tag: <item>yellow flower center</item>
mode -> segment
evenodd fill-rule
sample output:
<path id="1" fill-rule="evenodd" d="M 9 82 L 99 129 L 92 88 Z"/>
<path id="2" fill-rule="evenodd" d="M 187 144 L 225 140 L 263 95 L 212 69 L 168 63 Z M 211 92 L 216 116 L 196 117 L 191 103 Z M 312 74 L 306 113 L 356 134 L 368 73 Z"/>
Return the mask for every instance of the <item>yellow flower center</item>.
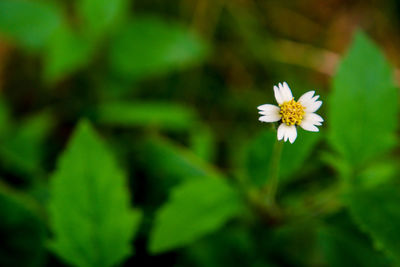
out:
<path id="1" fill-rule="evenodd" d="M 301 122 L 305 113 L 304 109 L 306 109 L 298 102 L 296 102 L 293 98 L 292 100 L 284 102 L 284 103 L 279 105 L 280 109 L 280 113 L 282 120 L 282 122 L 289 126 L 291 125 L 295 125 L 295 124 L 299 125 Z"/>

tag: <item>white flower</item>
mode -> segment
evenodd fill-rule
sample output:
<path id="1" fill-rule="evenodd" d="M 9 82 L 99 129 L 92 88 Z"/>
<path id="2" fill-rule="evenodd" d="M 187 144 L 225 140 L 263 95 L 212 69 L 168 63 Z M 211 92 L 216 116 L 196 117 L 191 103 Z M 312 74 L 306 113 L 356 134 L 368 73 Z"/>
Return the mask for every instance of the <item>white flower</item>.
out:
<path id="1" fill-rule="evenodd" d="M 275 122 L 280 121 L 281 123 L 278 128 L 277 135 L 278 140 L 284 139 L 285 143 L 288 139 L 292 143 L 294 142 L 297 136 L 297 131 L 296 126 L 298 125 L 308 131 L 317 132 L 320 130 L 315 126 L 322 126 L 323 118 L 315 113 L 314 112 L 318 110 L 322 104 L 322 101 L 317 101 L 319 95 L 314 96 L 315 91 L 309 91 L 301 96 L 298 101 L 294 100 L 292 93 L 287 83 L 283 81 L 283 84 L 279 83 L 278 87 L 274 86 L 274 92 L 276 100 L 279 106 L 277 106 L 270 104 L 266 104 L 258 106 L 259 112 L 262 116 L 258 119 L 263 122 Z"/>

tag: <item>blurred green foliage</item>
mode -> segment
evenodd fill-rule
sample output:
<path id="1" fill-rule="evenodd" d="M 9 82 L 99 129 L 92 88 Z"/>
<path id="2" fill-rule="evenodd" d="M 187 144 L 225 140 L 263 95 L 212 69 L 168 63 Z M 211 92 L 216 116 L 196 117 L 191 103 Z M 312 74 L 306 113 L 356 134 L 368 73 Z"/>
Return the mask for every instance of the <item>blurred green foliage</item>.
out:
<path id="1" fill-rule="evenodd" d="M 178 25 L 167 23 L 157 18 L 149 17 L 140 17 L 125 25 L 112 44 L 110 55 L 110 64 L 113 71 L 117 74 L 122 76 L 126 79 L 133 80 L 170 71 L 177 68 L 182 68 L 187 66 L 191 63 L 201 60 L 204 56 L 206 48 L 199 38 L 188 30 Z M 136 61 L 136 65 L 131 63 Z"/>
<path id="2" fill-rule="evenodd" d="M 378 48 L 373 45 L 362 33 L 358 33 L 348 54 L 343 60 L 333 82 L 333 91 L 330 100 L 329 114 L 331 121 L 330 133 L 332 138 L 331 142 L 348 162 L 356 168 L 362 165 L 375 156 L 392 148 L 395 143 L 395 132 L 397 128 L 397 119 L 398 107 L 397 103 L 398 93 L 393 81 L 393 71 Z"/>
<path id="3" fill-rule="evenodd" d="M 46 252 L 45 246 L 46 236 L 46 229 L 40 211 L 34 201 L 28 196 L 20 194 L 16 192 L 3 183 L 0 183 L 0 213 L 1 217 L 0 228 L 0 234 L 2 241 L 0 247 L 0 266 L 39 266 L 44 265 Z"/>
<path id="4" fill-rule="evenodd" d="M 125 127 L 156 127 L 165 130 L 186 130 L 191 128 L 197 122 L 196 114 L 191 110 L 181 105 L 166 102 L 162 102 L 111 102 L 101 105 L 98 110 L 98 118 L 99 122 L 105 124 L 105 125 Z"/>
<path id="5" fill-rule="evenodd" d="M 166 205 L 160 208 L 156 215 L 154 228 L 150 237 L 150 251 L 154 253 L 158 253 L 188 244 L 202 236 L 218 229 L 230 219 L 242 211 L 240 196 L 232 188 L 219 178 L 206 177 L 187 182 L 174 189 L 171 193 L 171 198 Z M 171 233 L 175 236 L 171 239 Z"/>
<path id="6" fill-rule="evenodd" d="M 331 266 L 392 266 L 391 262 L 380 252 L 375 250 L 371 241 L 371 240 L 360 232 L 346 213 L 340 213 L 329 218 L 329 225 L 320 227 L 318 234 L 319 241 L 324 252 Z"/>
<path id="7" fill-rule="evenodd" d="M 245 162 L 246 162 L 246 168 L 248 175 L 254 184 L 258 186 L 264 185 L 270 173 L 271 158 L 275 156 L 271 154 L 276 138 L 276 133 L 269 131 L 265 131 L 258 137 L 253 139 L 251 144 L 249 144 Z M 314 147 L 318 143 L 319 136 L 311 133 L 302 133 L 303 135 L 298 138 L 302 141 L 292 144 L 285 144 L 282 153 L 282 158 L 280 162 L 279 171 L 280 178 L 282 183 L 289 182 L 286 180 L 293 178 L 293 174 L 307 171 L 305 167 L 304 161 L 308 158 Z M 296 157 L 291 156 L 296 154 Z"/>
<path id="8" fill-rule="evenodd" d="M 306 44 L 307 39 L 317 40 L 318 25 L 311 19 L 296 13 L 297 6 L 276 1 L 179 1 L 173 2 L 153 0 L 80 0 L 70 1 L 0 0 L 0 239 L 0 266 L 7 266 L 309 266 L 399 266 L 400 206 L 397 130 L 398 126 L 398 91 L 393 76 L 394 70 L 379 46 L 362 30 L 355 31 L 350 41 L 340 39 L 348 50 L 341 60 L 329 43 L 326 50 L 317 48 L 320 43 Z M 274 102 L 272 85 L 287 79 L 295 97 L 308 90 L 316 90 L 325 104 L 319 112 L 325 120 L 318 133 L 308 133 L 299 128 L 296 143 L 284 143 L 279 166 L 272 166 L 277 156 L 273 151 L 277 141 L 274 126 L 258 123 L 256 105 Z M 269 202 L 272 167 L 278 167 L 279 182 L 275 203 Z M 336 74 L 329 67 L 338 63 Z M 318 6 L 314 12 L 329 12 Z"/>
<path id="9" fill-rule="evenodd" d="M 0 30 L 7 36 L 18 42 L 19 45 L 29 48 L 34 48 L 38 49 L 43 47 L 48 41 L 54 31 L 59 27 L 62 22 L 62 19 L 59 11 L 56 6 L 48 4 L 48 3 L 24 0 L 19 0 L 15 1 L 11 0 L 5 0 L 0 3 L 1 16 L 0 14 Z"/>

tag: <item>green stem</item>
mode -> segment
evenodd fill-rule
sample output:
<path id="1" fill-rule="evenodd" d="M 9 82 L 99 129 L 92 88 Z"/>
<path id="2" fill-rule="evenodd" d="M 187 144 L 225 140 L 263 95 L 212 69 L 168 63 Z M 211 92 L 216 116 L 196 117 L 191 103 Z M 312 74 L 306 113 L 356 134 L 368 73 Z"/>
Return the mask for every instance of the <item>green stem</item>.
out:
<path id="1" fill-rule="evenodd" d="M 276 140 L 273 150 L 272 158 L 271 162 L 269 178 L 265 188 L 267 195 L 266 193 L 267 203 L 272 207 L 276 206 L 275 205 L 275 198 L 278 187 L 279 179 L 279 168 L 281 157 L 283 145 L 283 143 L 285 142 Z"/>

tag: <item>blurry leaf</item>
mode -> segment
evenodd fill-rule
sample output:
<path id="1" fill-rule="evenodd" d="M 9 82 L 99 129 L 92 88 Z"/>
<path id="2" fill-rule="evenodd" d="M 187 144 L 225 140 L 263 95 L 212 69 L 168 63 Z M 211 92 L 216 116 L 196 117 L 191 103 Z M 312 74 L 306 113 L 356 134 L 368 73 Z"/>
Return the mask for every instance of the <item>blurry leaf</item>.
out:
<path id="1" fill-rule="evenodd" d="M 145 142 L 141 153 L 143 164 L 148 167 L 149 172 L 153 174 L 153 176 L 161 178 L 173 184 L 186 179 L 196 177 L 221 177 L 220 173 L 210 165 L 207 164 L 191 152 L 163 138 L 151 138 Z"/>
<path id="2" fill-rule="evenodd" d="M 54 123 L 53 119 L 49 113 L 44 112 L 33 116 L 21 122 L 20 126 L 10 130 L 4 139 L 0 147 L 0 155 L 3 161 L 9 168 L 14 170 L 14 171 L 26 174 L 38 174 L 42 170 L 41 166 L 42 164 L 45 141 L 53 128 Z"/>
<path id="3" fill-rule="evenodd" d="M 353 167 L 358 167 L 374 157 L 387 151 L 395 145 L 395 133 L 397 126 L 398 97 L 393 78 L 393 71 L 381 52 L 363 33 L 358 32 L 347 55 L 342 61 L 333 82 L 333 91 L 330 100 L 329 110 L 330 126 L 330 140 L 332 144 Z"/>
<path id="4" fill-rule="evenodd" d="M 339 221 L 337 218 L 328 225 L 324 226 L 319 229 L 318 237 L 320 245 L 325 255 L 327 264 L 332 267 L 338 267 L 369 266 L 373 267 L 378 266 L 390 266 L 389 261 L 385 256 L 374 249 L 370 240 L 359 231 L 347 216 L 340 216 Z"/>
<path id="5" fill-rule="evenodd" d="M 44 46 L 52 34 L 60 25 L 62 18 L 58 9 L 52 5 L 44 2 L 23 0 L 0 0 L 0 34 L 15 40 L 20 45 L 30 48 L 38 48 Z"/>
<path id="6" fill-rule="evenodd" d="M 1 239 L 0 246 L 0 266 L 44 266 L 45 254 L 45 244 L 46 231 L 45 226 L 41 220 L 31 208 L 29 203 L 22 197 L 11 191 L 0 182 L 0 235 Z"/>
<path id="7" fill-rule="evenodd" d="M 257 255 L 257 250 L 256 245 L 247 227 L 228 226 L 194 243 L 184 250 L 184 261 L 180 266 L 209 267 L 213 267 L 228 266 L 232 267 L 237 266 L 250 266 L 255 267 L 257 262 L 261 262 L 259 266 L 269 266 L 265 259 L 265 252 L 261 255 Z"/>
<path id="8" fill-rule="evenodd" d="M 99 92 L 103 97 L 103 99 L 108 99 L 106 100 L 110 102 L 113 101 L 120 101 L 121 99 L 125 99 L 133 94 L 137 93 L 140 87 L 136 84 L 132 84 L 132 83 L 126 80 L 122 80 L 117 77 L 103 77 L 102 81 L 98 88 Z"/>
<path id="9" fill-rule="evenodd" d="M 245 166 L 248 174 L 251 180 L 255 185 L 260 186 L 264 184 L 270 174 L 270 167 L 274 144 L 277 140 L 276 133 L 268 130 L 261 133 L 261 134 L 251 141 L 247 149 L 245 160 Z M 280 179 L 287 182 L 289 177 L 302 169 L 302 165 L 312 152 L 312 150 L 319 140 L 319 136 L 318 134 L 302 131 L 299 134 L 298 140 L 293 144 L 287 143 L 284 144 L 281 158 L 279 172 L 280 170 Z"/>
<path id="10" fill-rule="evenodd" d="M 158 253 L 184 246 L 220 228 L 229 220 L 240 212 L 242 208 L 241 204 L 241 200 L 237 192 L 222 179 L 210 178 L 199 178 L 185 183 L 175 188 L 172 192 L 169 200 L 157 213 L 155 223 L 150 236 L 150 251 L 153 253 Z"/>
<path id="11" fill-rule="evenodd" d="M 121 21 L 125 14 L 128 10 L 128 0 L 112 0 L 114 1 L 106 0 L 76 0 L 77 8 L 78 12 L 81 18 L 81 24 L 84 28 L 84 32 L 93 38 L 97 38 L 102 34 L 110 30 L 117 22 Z"/>
<path id="12" fill-rule="evenodd" d="M 247 173 L 253 184 L 260 186 L 264 185 L 270 174 L 270 167 L 272 156 L 274 144 L 276 141 L 276 134 L 272 131 L 265 131 L 251 141 L 247 149 L 245 157 L 245 165 Z"/>
<path id="13" fill-rule="evenodd" d="M 360 173 L 359 181 L 363 187 L 369 188 L 373 188 L 380 185 L 387 184 L 397 178 L 396 175 L 399 169 L 398 166 L 398 159 L 382 159 L 385 161 L 380 162 L 376 162 L 372 165 L 370 165 Z"/>
<path id="14" fill-rule="evenodd" d="M 194 128 L 191 133 L 190 140 L 191 150 L 199 157 L 203 159 L 208 162 L 210 162 L 214 159 L 215 153 L 215 138 L 212 131 L 207 127 L 204 125 L 199 125 L 195 127 Z"/>
<path id="15" fill-rule="evenodd" d="M 113 103 L 107 103 L 100 106 L 98 112 L 99 120 L 101 123 L 113 126 L 137 127 L 152 126 L 164 129 L 175 130 L 187 129 L 193 126 L 197 119 L 195 113 L 190 109 L 180 105 L 166 102 L 115 102 Z"/>
<path id="16" fill-rule="evenodd" d="M 317 133 L 307 132 L 302 130 L 298 130 L 300 136 L 297 137 L 296 142 L 292 144 L 288 143 L 285 143 L 283 149 L 281 157 L 280 168 L 280 173 L 281 177 L 285 180 L 299 171 L 305 169 L 305 165 L 309 165 L 306 161 L 311 154 L 313 149 L 320 139 L 321 135 Z M 316 164 L 316 160 L 315 159 L 310 159 Z"/>
<path id="17" fill-rule="evenodd" d="M 68 146 L 58 162 L 58 168 L 51 181 L 51 198 L 49 203 L 51 228 L 55 236 L 50 245 L 51 249 L 67 262 L 77 266 L 115 266 L 132 253 L 131 241 L 139 225 L 140 213 L 130 208 L 129 194 L 124 173 L 120 170 L 112 156 L 102 141 L 87 122 L 82 122 L 78 126 L 70 141 Z"/>
<path id="18" fill-rule="evenodd" d="M 330 151 L 323 151 L 319 156 L 322 162 L 323 162 L 335 169 L 341 177 L 351 177 L 352 170 L 352 166 L 346 161 L 335 153 Z"/>
<path id="19" fill-rule="evenodd" d="M 141 141 L 136 154 L 138 157 L 138 164 L 149 177 L 145 181 L 149 189 L 145 194 L 146 202 L 154 208 L 164 203 L 172 187 L 184 181 L 200 178 L 211 177 L 217 177 L 222 178 L 223 176 L 218 170 L 198 157 L 191 151 L 165 138 L 159 137 L 151 137 Z"/>
<path id="20" fill-rule="evenodd" d="M 399 263 L 400 263 L 400 231 L 398 226 L 400 225 L 400 211 L 399 207 L 400 199 L 400 191 L 397 186 L 387 185 L 371 189 L 353 190 L 346 198 L 348 204 L 352 215 L 363 231 L 367 232 L 371 236 L 375 243 L 375 247 L 382 249 L 389 255 Z"/>
<path id="21" fill-rule="evenodd" d="M 265 229 L 266 227 L 262 224 L 258 229 L 254 229 L 255 238 L 258 239 L 257 245 L 259 246 L 258 250 L 262 253 L 264 252 L 271 257 L 280 259 L 282 262 L 276 266 L 322 266 L 319 261 L 319 259 L 314 257 L 318 252 L 318 246 L 316 240 L 316 230 L 317 222 L 314 220 L 306 220 L 308 221 L 297 220 L 295 222 L 283 225 L 274 229 Z"/>
<path id="22" fill-rule="evenodd" d="M 10 111 L 8 105 L 7 105 L 5 100 L 0 98 L 0 137 L 4 137 L 11 129 L 13 125 L 12 124 L 10 115 Z"/>
<path id="23" fill-rule="evenodd" d="M 200 61 L 205 56 L 206 50 L 205 46 L 198 37 L 187 29 L 176 24 L 166 22 L 155 17 L 145 18 L 136 17 L 134 21 L 130 22 L 119 34 L 112 45 L 111 50 L 111 66 L 116 73 L 127 79 L 134 80 L 168 72 L 177 68 L 183 68 Z"/>
<path id="24" fill-rule="evenodd" d="M 54 82 L 62 79 L 74 72 L 86 66 L 90 61 L 93 51 L 93 44 L 89 41 L 83 39 L 71 30 L 67 25 L 64 25 L 58 29 L 52 37 L 44 54 L 44 76 L 46 81 Z"/>

